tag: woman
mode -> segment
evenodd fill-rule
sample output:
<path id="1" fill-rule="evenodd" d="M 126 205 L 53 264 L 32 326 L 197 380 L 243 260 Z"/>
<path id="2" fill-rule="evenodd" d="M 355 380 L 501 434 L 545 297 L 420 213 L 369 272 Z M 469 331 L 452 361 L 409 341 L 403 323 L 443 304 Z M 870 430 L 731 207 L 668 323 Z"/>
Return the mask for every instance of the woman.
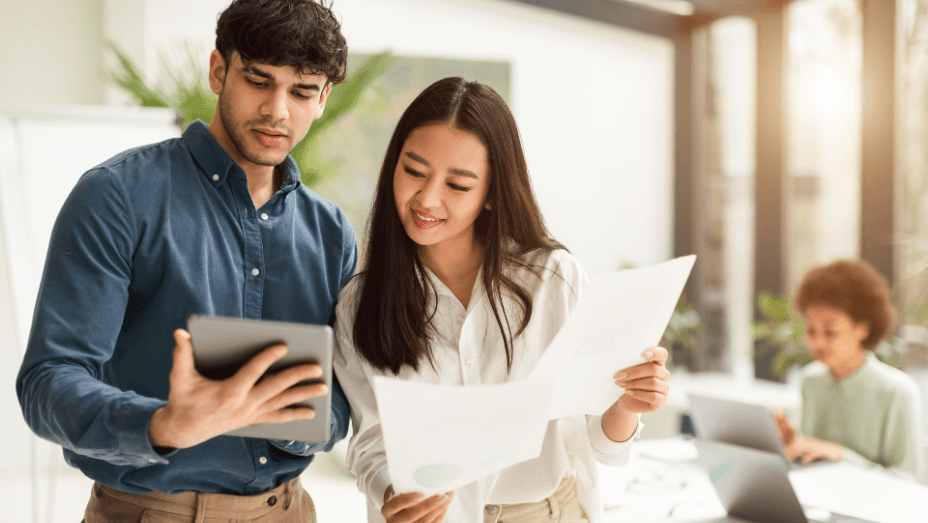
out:
<path id="1" fill-rule="evenodd" d="M 822 460 L 842 460 L 867 465 L 876 464 L 919 479 L 924 471 L 921 441 L 919 391 L 913 379 L 901 371 L 880 362 L 871 351 L 892 330 L 895 314 L 885 278 L 866 262 L 842 260 L 808 271 L 796 293 L 795 303 L 806 320 L 805 341 L 814 359 L 803 371 L 800 438 L 782 412 L 776 416 L 789 460 L 808 462 Z"/>
<path id="2" fill-rule="evenodd" d="M 666 350 L 658 347 L 645 351 L 646 363 L 617 373 L 615 379 L 627 392 L 601 416 L 576 416 L 549 422 L 541 455 L 452 492 L 423 500 L 418 493 L 394 493 L 390 479 L 371 381 L 378 374 L 423 382 L 464 385 L 486 384 L 525 379 L 567 317 L 588 281 L 582 267 L 561 245 L 549 237 L 533 194 L 515 122 L 505 102 L 488 86 L 449 77 L 430 86 L 414 100 L 399 121 L 386 153 L 369 222 L 369 240 L 363 272 L 343 289 L 337 310 L 335 371 L 351 403 L 355 431 L 348 448 L 348 464 L 369 501 L 369 520 L 397 522 L 468 521 L 602 521 L 594 459 L 618 465 L 627 461 L 631 439 L 639 429 L 638 413 L 656 410 L 667 400 Z"/>

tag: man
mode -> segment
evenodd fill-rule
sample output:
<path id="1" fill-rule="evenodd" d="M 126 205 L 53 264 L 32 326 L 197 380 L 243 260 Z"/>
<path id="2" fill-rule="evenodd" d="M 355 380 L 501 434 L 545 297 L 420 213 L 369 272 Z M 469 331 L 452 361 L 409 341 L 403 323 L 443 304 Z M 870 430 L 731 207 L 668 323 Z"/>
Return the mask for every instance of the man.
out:
<path id="1" fill-rule="evenodd" d="M 191 313 L 319 324 L 330 322 L 338 291 L 356 269 L 357 250 L 353 231 L 342 210 L 301 185 L 298 169 L 288 154 L 323 111 L 331 87 L 344 79 L 347 48 L 331 10 L 311 0 L 236 0 L 219 16 L 215 49 L 210 56 L 209 85 L 220 98 L 211 124 L 193 123 L 180 138 L 127 151 L 95 167 L 81 178 L 60 212 L 51 240 L 27 350 L 16 384 L 26 422 L 40 436 L 63 446 L 66 461 L 96 481 L 85 515 L 85 522 L 208 520 L 315 521 L 313 507 L 298 478 L 316 452 L 328 450 L 346 435 L 350 412 L 337 382 L 332 389 L 331 437 L 326 445 L 223 436 L 226 432 L 258 422 L 279 422 L 313 417 L 311 409 L 286 406 L 327 393 L 324 385 L 296 386 L 301 381 L 321 375 L 317 365 L 298 366 L 261 381 L 264 371 L 287 351 L 283 345 L 266 349 L 228 380 L 210 382 L 195 371 L 189 334 L 182 329 Z"/>

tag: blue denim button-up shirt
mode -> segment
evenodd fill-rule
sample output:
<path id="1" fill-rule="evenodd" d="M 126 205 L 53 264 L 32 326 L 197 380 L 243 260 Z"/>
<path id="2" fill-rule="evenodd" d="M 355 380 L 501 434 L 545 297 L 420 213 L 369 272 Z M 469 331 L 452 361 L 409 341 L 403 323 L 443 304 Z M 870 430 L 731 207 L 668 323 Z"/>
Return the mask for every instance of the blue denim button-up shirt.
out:
<path id="1" fill-rule="evenodd" d="M 347 433 L 349 410 L 340 386 L 333 387 L 331 439 L 323 445 L 223 436 L 160 456 L 148 440 L 148 423 L 154 411 L 166 403 L 174 344 L 172 333 L 195 314 L 326 324 L 331 320 L 338 292 L 356 269 L 357 249 L 353 230 L 340 208 L 301 185 L 297 167 L 289 156 L 284 165 L 287 175 L 281 189 L 259 210 L 254 209 L 244 172 L 212 137 L 203 122 L 195 122 L 178 138 L 124 152 L 83 174 L 64 205 L 53 229 L 26 354 L 16 383 L 26 423 L 40 436 L 63 446 L 66 461 L 100 483 L 119 490 L 138 493 L 195 491 L 247 495 L 261 493 L 301 474 L 317 451 L 327 450 Z"/>

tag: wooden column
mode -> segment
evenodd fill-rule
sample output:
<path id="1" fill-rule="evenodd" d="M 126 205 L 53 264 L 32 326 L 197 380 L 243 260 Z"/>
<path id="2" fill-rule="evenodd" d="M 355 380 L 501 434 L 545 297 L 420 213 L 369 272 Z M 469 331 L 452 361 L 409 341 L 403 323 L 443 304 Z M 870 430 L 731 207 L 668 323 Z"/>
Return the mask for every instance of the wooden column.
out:
<path id="1" fill-rule="evenodd" d="M 706 34 L 688 29 L 674 37 L 675 54 L 674 73 L 674 212 L 673 247 L 674 257 L 695 254 L 699 257 L 683 291 L 699 314 L 705 328 L 697 344 L 699 351 L 674 353 L 674 364 L 681 364 L 693 371 L 718 370 L 718 352 L 723 343 L 718 340 L 724 329 L 716 320 L 725 316 L 717 314 L 718 308 L 712 297 L 718 295 L 707 280 L 714 269 L 712 257 L 706 255 L 705 227 L 707 223 L 705 209 L 707 205 L 704 183 L 706 154 L 701 149 L 705 136 L 699 132 L 702 121 L 697 114 L 700 109 L 704 109 L 706 72 Z"/>
<path id="2" fill-rule="evenodd" d="M 895 255 L 893 242 L 894 226 L 894 204 L 896 140 L 896 30 L 897 16 L 895 0 L 861 0 L 863 28 L 863 55 L 861 173 L 861 206 L 860 251 L 861 257 L 871 263 L 892 283 L 895 275 Z"/>
<path id="3" fill-rule="evenodd" d="M 755 216 L 754 295 L 762 291 L 783 295 L 786 291 L 787 230 L 785 226 L 786 210 L 787 151 L 785 102 L 786 98 L 786 67 L 787 17 L 783 7 L 759 13 L 755 18 L 757 25 L 757 92 L 755 198 Z M 770 362 L 755 356 L 755 375 L 760 378 L 773 379 Z M 762 352 L 759 347 L 755 346 L 755 355 Z M 760 318 L 760 312 L 755 308 L 755 317 Z"/>
<path id="4" fill-rule="evenodd" d="M 693 46 L 691 33 L 687 32 L 674 37 L 675 55 L 674 76 L 674 255 L 679 256 L 697 253 L 696 234 L 697 229 L 694 193 L 696 189 L 695 176 L 695 156 L 693 136 Z M 696 278 L 691 276 L 686 288 L 688 294 L 694 302 L 698 302 L 696 295 Z M 699 268 L 694 266 L 694 276 Z"/>

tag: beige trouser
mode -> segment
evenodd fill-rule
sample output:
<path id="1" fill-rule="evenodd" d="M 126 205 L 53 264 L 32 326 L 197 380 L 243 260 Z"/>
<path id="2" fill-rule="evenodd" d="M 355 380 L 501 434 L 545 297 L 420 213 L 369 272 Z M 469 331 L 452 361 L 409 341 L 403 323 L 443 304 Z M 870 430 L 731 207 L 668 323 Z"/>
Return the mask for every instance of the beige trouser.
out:
<path id="1" fill-rule="evenodd" d="M 530 503 L 495 505 L 486 505 L 484 512 L 484 523 L 588 523 L 588 519 L 579 502 L 577 495 L 577 486 L 575 477 L 571 475 L 564 478 L 554 493 L 546 499 L 538 502 Z"/>
<path id="2" fill-rule="evenodd" d="M 146 494 L 132 494 L 115 490 L 97 483 L 93 485 L 92 494 L 84 515 L 84 523 L 182 523 L 229 523 L 250 522 L 273 523 L 316 523 L 315 512 L 312 500 L 302 487 L 298 477 L 260 495 L 244 496 L 195 492 L 185 492 L 177 494 L 165 494 L 157 492 Z"/>

